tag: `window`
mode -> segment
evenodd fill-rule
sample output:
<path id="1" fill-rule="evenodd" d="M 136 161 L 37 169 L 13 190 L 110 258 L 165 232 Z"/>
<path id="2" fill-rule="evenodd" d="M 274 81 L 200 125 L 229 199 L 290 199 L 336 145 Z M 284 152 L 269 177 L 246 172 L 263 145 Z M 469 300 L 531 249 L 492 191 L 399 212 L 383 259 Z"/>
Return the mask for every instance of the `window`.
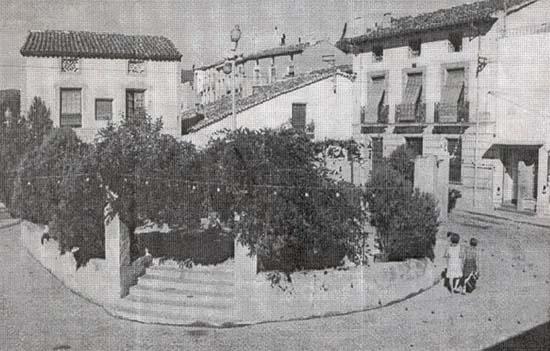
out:
<path id="1" fill-rule="evenodd" d="M 128 63 L 128 73 L 135 74 L 143 74 L 145 71 L 145 62 L 142 60 L 129 60 Z"/>
<path id="2" fill-rule="evenodd" d="M 290 77 L 294 77 L 295 75 L 295 67 L 293 63 L 290 63 L 288 67 L 288 76 Z"/>
<path id="3" fill-rule="evenodd" d="M 422 101 L 422 97 L 423 73 L 411 73 L 407 75 L 407 82 L 403 96 L 403 103 L 408 104 L 417 104 Z"/>
<path id="4" fill-rule="evenodd" d="M 366 113 L 366 121 L 368 122 L 375 123 L 379 122 L 379 113 L 384 106 L 385 94 L 385 76 L 380 76 L 372 77 L 369 85 L 368 90 Z"/>
<path id="5" fill-rule="evenodd" d="M 447 138 L 447 146 L 450 157 L 449 168 L 450 166 L 449 173 L 449 182 L 457 183 L 461 183 L 461 172 L 462 156 L 461 158 L 462 147 L 461 138 Z"/>
<path id="6" fill-rule="evenodd" d="M 79 63 L 80 63 L 78 58 L 62 58 L 61 61 L 61 71 L 64 72 L 72 72 L 74 73 L 79 72 Z"/>
<path id="7" fill-rule="evenodd" d="M 372 147 L 372 159 L 373 163 L 378 164 L 382 162 L 383 162 L 383 138 L 381 137 L 374 137 L 373 136 L 371 145 Z M 374 165 L 372 169 L 375 169 Z"/>
<path id="8" fill-rule="evenodd" d="M 449 51 L 452 52 L 461 52 L 462 50 L 462 45 L 463 35 L 462 33 L 458 33 L 454 32 L 456 33 L 450 33 L 449 36 Z"/>
<path id="9" fill-rule="evenodd" d="M 383 59 L 383 46 L 381 45 L 377 45 L 373 47 L 373 61 L 376 62 L 381 62 Z"/>
<path id="10" fill-rule="evenodd" d="M 292 113 L 291 124 L 294 129 L 298 130 L 305 131 L 306 125 L 306 104 L 304 103 L 293 103 L 292 106 Z"/>
<path id="11" fill-rule="evenodd" d="M 60 127 L 71 127 L 78 128 L 82 126 L 81 99 L 81 88 L 62 88 L 60 91 Z"/>
<path id="12" fill-rule="evenodd" d="M 413 39 L 409 41 L 409 56 L 412 57 L 417 57 L 421 55 L 421 39 Z"/>
<path id="13" fill-rule="evenodd" d="M 95 119 L 97 120 L 101 120 L 108 121 L 112 119 L 112 99 L 96 99 L 95 102 Z"/>
<path id="14" fill-rule="evenodd" d="M 419 137 L 412 137 L 410 138 L 405 138 L 406 142 L 406 147 L 407 149 L 412 151 L 414 156 L 414 157 L 423 155 L 423 139 Z"/>
<path id="15" fill-rule="evenodd" d="M 145 114 L 144 90 L 126 90 L 126 117 L 129 119 Z"/>

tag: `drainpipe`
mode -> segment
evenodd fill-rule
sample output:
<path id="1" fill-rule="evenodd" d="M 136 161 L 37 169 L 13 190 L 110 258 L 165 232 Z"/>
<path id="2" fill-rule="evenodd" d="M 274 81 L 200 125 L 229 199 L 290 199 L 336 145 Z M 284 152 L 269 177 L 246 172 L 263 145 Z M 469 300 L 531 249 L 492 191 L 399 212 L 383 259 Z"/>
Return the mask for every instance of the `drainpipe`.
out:
<path id="1" fill-rule="evenodd" d="M 473 208 L 476 209 L 477 185 L 477 179 L 478 157 L 478 149 L 479 127 L 479 95 L 480 97 L 479 90 L 479 64 L 480 60 L 481 40 L 481 32 L 478 27 L 478 47 L 477 51 L 476 74 L 476 113 L 475 111 L 476 117 L 475 135 L 474 154 L 474 179 L 473 202 Z"/>

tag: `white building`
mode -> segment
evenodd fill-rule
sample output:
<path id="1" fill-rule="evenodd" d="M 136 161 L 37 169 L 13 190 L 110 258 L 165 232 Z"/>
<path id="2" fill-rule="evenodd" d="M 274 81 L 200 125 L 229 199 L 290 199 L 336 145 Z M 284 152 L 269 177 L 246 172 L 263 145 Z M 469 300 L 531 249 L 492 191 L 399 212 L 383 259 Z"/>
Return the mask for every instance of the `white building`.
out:
<path id="1" fill-rule="evenodd" d="M 548 162 L 550 110 L 548 99 L 550 95 L 548 51 L 550 47 L 550 2 L 546 0 L 485 0 L 411 17 L 392 19 L 355 37 L 342 39 L 337 45 L 345 51 L 354 54 L 354 70 L 358 75 L 358 85 L 355 91 L 354 110 L 355 133 L 372 144 L 375 157 L 388 156 L 398 145 L 406 144 L 419 154 L 430 154 L 445 146 L 452 157 L 449 178 L 451 185 L 463 194 L 457 206 L 464 208 L 478 207 L 487 209 L 506 208 L 535 212 L 539 215 L 550 215 Z"/>
<path id="2" fill-rule="evenodd" d="M 179 135 L 178 113 L 180 104 L 178 94 L 180 79 L 179 64 L 182 56 L 170 40 L 159 36 L 133 35 L 48 30 L 30 32 L 20 53 L 25 57 L 25 85 L 22 103 L 26 110 L 35 96 L 41 97 L 50 109 L 54 125 L 74 128 L 78 135 L 86 141 L 92 140 L 97 130 L 107 125 L 109 121 L 116 121 L 126 116 L 130 118 L 137 113 L 145 111 L 155 118 L 163 117 L 165 133 Z"/>
<path id="3" fill-rule="evenodd" d="M 351 139 L 353 134 L 352 124 L 353 110 L 353 76 L 342 72 L 337 68 L 321 70 L 301 75 L 263 87 L 250 96 L 238 99 L 236 105 L 236 124 L 238 128 L 246 128 L 254 130 L 265 128 L 277 128 L 287 125 L 306 131 L 316 140 L 333 139 Z M 195 110 L 186 111 L 182 117 L 182 138 L 193 143 L 198 146 L 205 146 L 211 137 L 217 132 L 224 129 L 232 129 L 232 117 L 231 97 L 229 96 L 206 105 L 200 113 Z M 343 70 L 350 67 L 339 67 Z"/>

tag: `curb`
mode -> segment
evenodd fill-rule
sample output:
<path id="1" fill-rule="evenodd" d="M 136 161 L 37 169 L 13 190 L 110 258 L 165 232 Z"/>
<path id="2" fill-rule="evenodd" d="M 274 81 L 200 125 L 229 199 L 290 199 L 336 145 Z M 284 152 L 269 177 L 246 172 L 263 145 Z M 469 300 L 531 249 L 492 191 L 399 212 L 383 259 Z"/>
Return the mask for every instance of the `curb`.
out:
<path id="1" fill-rule="evenodd" d="M 485 217 L 500 220 L 512 222 L 522 224 L 530 225 L 550 229 L 550 219 L 548 224 L 540 223 L 533 222 L 528 220 L 509 218 L 509 217 L 493 214 L 478 212 L 471 210 L 456 209 L 455 212 L 468 215 L 472 215 L 480 217 Z"/>

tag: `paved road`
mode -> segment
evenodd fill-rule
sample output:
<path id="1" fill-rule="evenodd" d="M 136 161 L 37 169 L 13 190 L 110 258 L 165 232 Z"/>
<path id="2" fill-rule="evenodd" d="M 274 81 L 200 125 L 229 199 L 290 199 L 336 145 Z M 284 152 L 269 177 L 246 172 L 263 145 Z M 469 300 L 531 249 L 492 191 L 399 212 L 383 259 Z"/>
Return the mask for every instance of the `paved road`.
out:
<path id="1" fill-rule="evenodd" d="M 271 323 L 232 329 L 208 329 L 147 325 L 112 318 L 99 307 L 86 301 L 67 290 L 22 249 L 18 241 L 19 225 L 0 230 L 0 350 L 261 350 L 473 350 L 491 346 L 533 328 L 550 320 L 550 257 L 550 233 L 543 229 L 524 226 L 493 224 L 461 219 L 462 224 L 450 223 L 449 228 L 465 234 L 467 238 L 474 235 L 480 239 L 483 250 L 481 262 L 482 276 L 479 288 L 474 294 L 466 296 L 452 295 L 439 286 L 402 303 L 376 310 L 335 317 L 289 322 Z M 543 349 L 538 338 L 534 338 L 531 345 Z M 0 221 L 1 228 L 6 222 Z"/>

